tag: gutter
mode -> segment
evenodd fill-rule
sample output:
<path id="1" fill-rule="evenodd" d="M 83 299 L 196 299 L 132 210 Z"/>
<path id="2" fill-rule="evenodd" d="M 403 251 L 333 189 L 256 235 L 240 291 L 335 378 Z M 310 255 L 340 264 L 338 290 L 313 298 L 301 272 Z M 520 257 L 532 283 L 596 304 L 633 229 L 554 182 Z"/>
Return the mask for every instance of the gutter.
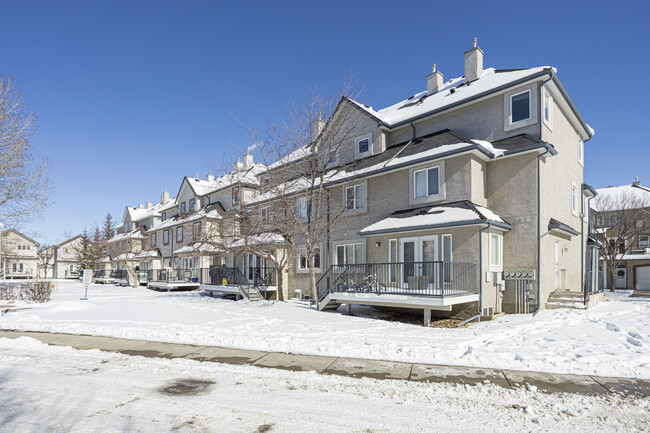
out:
<path id="1" fill-rule="evenodd" d="M 585 264 L 584 239 L 584 219 L 581 223 L 581 286 L 583 290 L 584 294 L 584 304 L 586 307 L 588 300 L 588 292 L 585 287 L 585 276 L 584 272 Z M 584 191 L 589 191 L 593 195 L 587 199 L 587 212 L 589 212 L 590 206 L 590 201 L 598 194 L 593 187 L 584 183 L 583 182 L 582 187 L 583 194 L 582 195 L 582 204 L 584 209 Z M 587 224 L 589 229 L 589 218 L 587 218 Z M 592 272 L 594 271 L 592 268 Z"/>
<path id="2" fill-rule="evenodd" d="M 363 233 L 359 230 L 358 234 L 362 236 L 366 236 L 395 233 L 428 230 L 444 228 L 458 227 L 485 224 L 505 230 L 512 230 L 513 226 L 507 223 L 498 222 L 485 219 L 479 219 L 475 220 L 472 220 L 439 224 L 435 225 L 425 225 L 409 227 L 402 229 L 384 229 Z"/>

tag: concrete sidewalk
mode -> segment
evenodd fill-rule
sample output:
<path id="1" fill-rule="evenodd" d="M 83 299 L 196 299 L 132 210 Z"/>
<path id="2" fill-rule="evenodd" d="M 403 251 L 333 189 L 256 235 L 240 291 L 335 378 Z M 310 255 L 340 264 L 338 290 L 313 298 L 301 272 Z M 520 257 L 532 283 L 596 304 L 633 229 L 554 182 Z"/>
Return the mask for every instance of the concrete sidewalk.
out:
<path id="1" fill-rule="evenodd" d="M 441 382 L 473 385 L 480 383 L 492 383 L 505 388 L 536 387 L 538 391 L 547 393 L 564 392 L 596 395 L 601 394 L 615 393 L 645 397 L 650 396 L 650 381 L 637 379 L 564 374 L 468 367 L 434 365 L 376 360 L 304 355 L 222 348 L 220 347 L 177 344 L 84 335 L 58 334 L 42 332 L 0 330 L 0 338 L 18 338 L 23 336 L 33 338 L 50 345 L 70 346 L 77 349 L 97 349 L 129 355 L 162 358 L 183 358 L 206 362 L 215 362 L 231 364 L 241 364 L 298 371 L 315 371 L 321 374 L 430 382 Z"/>

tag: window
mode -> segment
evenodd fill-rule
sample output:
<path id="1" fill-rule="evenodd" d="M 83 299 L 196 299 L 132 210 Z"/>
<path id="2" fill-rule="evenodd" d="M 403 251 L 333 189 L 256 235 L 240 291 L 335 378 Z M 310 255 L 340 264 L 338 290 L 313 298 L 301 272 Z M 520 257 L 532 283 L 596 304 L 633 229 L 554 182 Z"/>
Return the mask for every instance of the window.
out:
<path id="1" fill-rule="evenodd" d="M 550 128 L 552 128 L 553 112 L 553 99 L 549 91 L 545 88 L 543 88 L 543 93 L 544 109 L 543 113 L 544 117 L 544 123 Z"/>
<path id="2" fill-rule="evenodd" d="M 233 187 L 232 198 L 232 203 L 238 203 L 239 201 L 239 187 L 235 187 L 234 189 Z"/>
<path id="3" fill-rule="evenodd" d="M 440 194 L 439 193 L 439 167 L 436 166 L 428 169 L 415 171 L 414 174 L 414 197 L 417 199 Z"/>
<path id="4" fill-rule="evenodd" d="M 578 138 L 578 162 L 581 164 L 579 165 L 584 165 L 584 141 L 580 138 Z"/>
<path id="5" fill-rule="evenodd" d="M 169 230 L 164 230 L 163 233 L 163 245 L 168 245 L 169 243 Z"/>
<path id="6" fill-rule="evenodd" d="M 618 216 L 617 214 L 613 214 L 609 216 L 609 222 L 610 226 L 614 226 L 614 225 L 618 224 Z"/>
<path id="7" fill-rule="evenodd" d="M 308 262 L 307 258 L 307 254 L 305 250 L 298 252 L 298 271 L 304 271 L 309 269 L 307 264 Z M 316 247 L 314 251 L 313 264 L 313 268 L 317 271 L 321 271 L 321 259 L 320 248 Z"/>
<path id="8" fill-rule="evenodd" d="M 254 197 L 254 192 L 252 189 L 248 188 L 243 188 L 243 201 L 246 203 L 251 202 Z"/>
<path id="9" fill-rule="evenodd" d="M 531 117 L 530 114 L 530 90 L 526 90 L 526 91 L 510 96 L 510 101 L 511 123 L 513 124 L 522 121 L 527 120 Z"/>
<path id="10" fill-rule="evenodd" d="M 156 247 L 156 233 L 153 233 L 151 236 L 151 247 Z"/>
<path id="11" fill-rule="evenodd" d="M 189 202 L 189 207 L 190 211 L 193 211 L 195 207 L 195 200 L 193 199 L 192 198 Z"/>
<path id="12" fill-rule="evenodd" d="M 193 231 L 194 239 L 199 239 L 201 234 L 201 223 L 199 222 L 197 222 L 193 224 Z"/>
<path id="13" fill-rule="evenodd" d="M 577 215 L 578 209 L 578 199 L 579 201 L 578 194 L 578 187 L 574 184 L 572 184 L 571 188 L 571 210 L 572 214 Z"/>
<path id="14" fill-rule="evenodd" d="M 162 222 L 166 221 L 166 212 L 163 212 L 161 216 L 161 218 Z"/>
<path id="15" fill-rule="evenodd" d="M 365 186 L 362 184 L 346 188 L 346 198 L 345 196 L 346 204 L 346 210 L 354 210 L 363 209 L 365 206 Z"/>
<path id="16" fill-rule="evenodd" d="M 330 166 L 334 165 L 338 163 L 338 149 L 331 149 L 328 153 L 327 161 L 326 162 L 326 166 Z"/>
<path id="17" fill-rule="evenodd" d="M 269 207 L 262 207 L 260 210 L 260 220 L 265 223 L 266 223 L 270 222 L 269 209 Z"/>
<path id="18" fill-rule="evenodd" d="M 306 197 L 302 197 L 298 199 L 297 210 L 297 217 L 301 219 L 306 219 L 308 215 L 308 201 Z"/>
<path id="19" fill-rule="evenodd" d="M 183 202 L 182 201 L 180 209 L 181 213 L 184 213 L 186 210 L 186 204 L 187 203 Z"/>
<path id="20" fill-rule="evenodd" d="M 390 276 L 390 282 L 396 283 L 398 279 L 398 244 L 397 239 L 389 239 L 389 256 L 390 270 L 389 268 Z"/>
<path id="21" fill-rule="evenodd" d="M 497 267 L 501 267 L 502 247 L 502 238 L 500 235 L 492 233 L 490 236 L 490 266 Z"/>
<path id="22" fill-rule="evenodd" d="M 643 220 L 637 220 L 635 224 L 636 228 L 642 228 L 643 226 Z"/>
<path id="23" fill-rule="evenodd" d="M 337 255 L 336 256 L 336 264 L 341 265 L 359 264 L 363 263 L 363 244 L 359 243 L 354 244 L 338 245 L 336 248 Z"/>
<path id="24" fill-rule="evenodd" d="M 261 187 L 262 191 L 268 191 L 268 190 L 270 187 L 270 178 L 267 177 L 267 178 L 262 179 L 262 182 Z"/>
<path id="25" fill-rule="evenodd" d="M 356 139 L 356 152 L 358 156 L 366 156 L 372 154 L 372 134 L 366 134 Z"/>
<path id="26" fill-rule="evenodd" d="M 639 237 L 639 247 L 642 248 L 648 248 L 650 245 L 650 235 L 642 235 L 640 236 Z"/>
<path id="27" fill-rule="evenodd" d="M 442 247 L 443 269 L 443 283 L 451 283 L 452 273 L 453 275 L 452 262 L 452 234 L 446 234 L 442 236 Z"/>
<path id="28" fill-rule="evenodd" d="M 183 228 L 182 226 L 176 228 L 176 241 L 180 243 L 181 242 L 183 241 Z"/>

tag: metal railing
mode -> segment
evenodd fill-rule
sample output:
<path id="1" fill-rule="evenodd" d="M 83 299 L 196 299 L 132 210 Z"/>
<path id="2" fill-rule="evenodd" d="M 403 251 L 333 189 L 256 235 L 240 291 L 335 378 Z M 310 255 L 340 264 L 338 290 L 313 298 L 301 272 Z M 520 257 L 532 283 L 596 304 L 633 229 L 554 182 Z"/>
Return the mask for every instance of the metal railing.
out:
<path id="1" fill-rule="evenodd" d="M 162 269 L 160 270 L 149 270 L 146 275 L 147 281 L 152 282 L 187 282 L 200 283 L 201 269 Z"/>
<path id="2" fill-rule="evenodd" d="M 332 265 L 320 279 L 317 283 L 317 291 L 319 300 L 323 299 L 328 293 L 339 292 L 410 295 L 432 297 L 441 297 L 454 296 L 478 293 L 479 282 L 478 267 L 476 263 L 466 262 L 456 262 L 428 261 L 426 262 L 398 262 L 343 265 Z"/>
<path id="3" fill-rule="evenodd" d="M 201 279 L 202 284 L 211 285 L 233 285 L 246 286 L 251 284 L 245 277 L 239 268 L 235 267 L 219 266 L 213 266 L 213 267 L 201 269 L 202 278 Z"/>
<path id="4" fill-rule="evenodd" d="M 603 273 L 598 270 L 592 270 L 587 273 L 587 278 L 585 279 L 585 283 L 584 292 L 587 294 L 591 294 L 601 292 L 604 290 L 603 277 Z M 593 286 L 595 282 L 595 287 Z"/>
<path id="5" fill-rule="evenodd" d="M 75 271 L 65 270 L 65 278 L 79 278 L 80 274 L 80 272 L 79 271 Z"/>
<path id="6" fill-rule="evenodd" d="M 120 270 L 115 270 L 111 271 L 110 276 L 110 277 L 115 279 L 118 280 L 126 280 L 128 284 L 129 277 L 128 275 L 128 271 L 124 269 Z"/>

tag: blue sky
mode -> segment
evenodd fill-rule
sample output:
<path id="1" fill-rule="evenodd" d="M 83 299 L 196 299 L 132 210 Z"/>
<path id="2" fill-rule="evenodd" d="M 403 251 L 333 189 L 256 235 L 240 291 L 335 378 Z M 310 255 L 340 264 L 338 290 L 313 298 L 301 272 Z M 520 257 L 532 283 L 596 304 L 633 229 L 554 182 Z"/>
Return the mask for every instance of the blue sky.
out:
<path id="1" fill-rule="evenodd" d="M 235 118 L 257 125 L 274 118 L 287 102 L 303 99 L 315 84 L 325 92 L 334 92 L 351 73 L 366 86 L 362 101 L 379 109 L 425 89 L 432 62 L 449 78 L 463 75 L 463 53 L 476 35 L 485 54 L 485 67 L 516 68 L 549 65 L 557 67 L 559 77 L 588 123 L 596 130 L 595 138 L 586 144 L 585 180 L 596 187 L 631 182 L 637 174 L 646 185 L 650 184 L 647 167 L 650 154 L 646 129 L 650 112 L 647 107 L 649 64 L 646 19 L 650 12 L 647 2 L 622 3 L 617 8 L 606 2 L 508 3 L 470 2 L 294 2 L 132 1 L 97 2 L 25 1 L 4 3 L 0 34 L 1 74 L 11 74 L 38 118 L 38 132 L 33 141 L 35 157 L 49 156 L 54 163 L 55 201 L 40 218 L 22 228 L 42 242 L 52 243 L 62 240 L 65 231 L 75 234 L 100 222 L 108 211 L 119 220 L 125 206 L 158 199 L 165 188 L 175 194 L 184 175 L 207 175 L 207 167 L 234 160 L 247 145 L 245 132 Z"/>

